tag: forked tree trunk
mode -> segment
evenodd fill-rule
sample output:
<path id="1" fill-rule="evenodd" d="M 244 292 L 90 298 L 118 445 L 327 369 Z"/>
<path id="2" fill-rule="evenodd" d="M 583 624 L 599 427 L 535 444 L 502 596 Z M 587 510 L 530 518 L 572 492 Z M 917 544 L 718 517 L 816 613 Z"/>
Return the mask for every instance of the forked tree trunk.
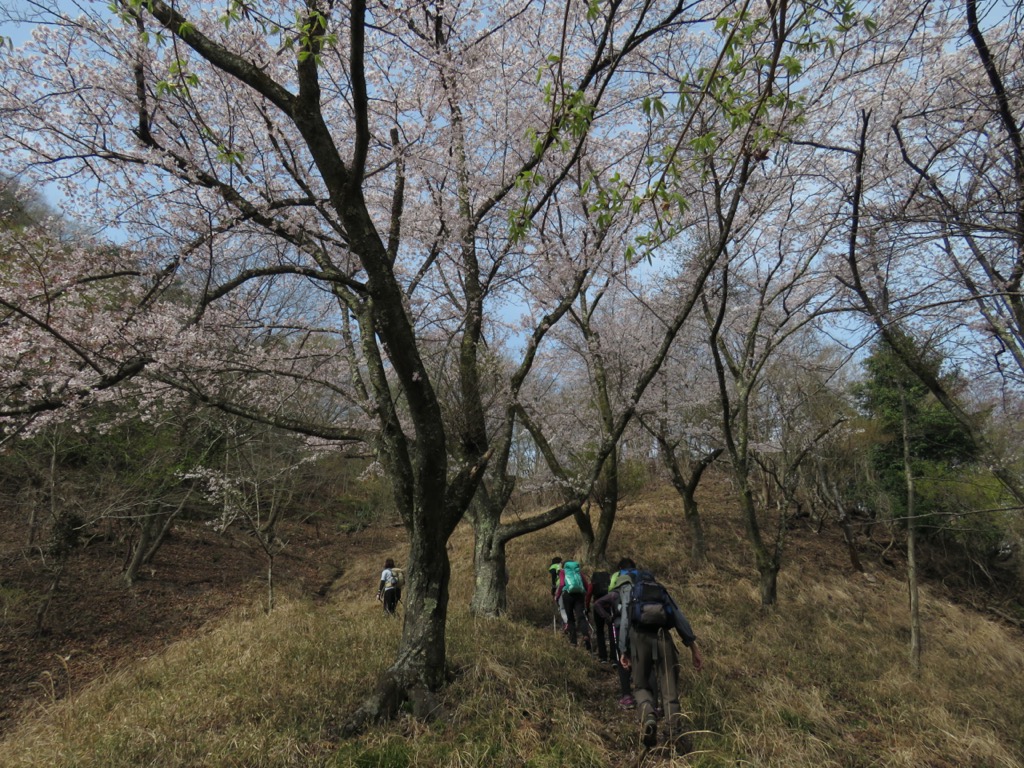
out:
<path id="1" fill-rule="evenodd" d="M 161 518 L 155 509 L 146 513 L 140 523 L 138 540 L 135 545 L 131 559 L 125 571 L 124 580 L 130 586 L 137 582 L 139 570 L 144 562 L 145 556 L 151 549 L 157 532 L 161 527 Z"/>
<path id="2" fill-rule="evenodd" d="M 583 552 L 583 562 L 593 568 L 607 561 L 607 548 L 617 511 L 617 498 L 606 498 L 600 506 L 601 512 L 597 528 L 592 539 L 588 543 Z"/>
<path id="3" fill-rule="evenodd" d="M 582 541 L 582 552 L 589 553 L 595 541 L 595 532 L 590 518 L 589 503 L 586 511 L 582 506 L 575 512 L 573 516 L 579 530 Z"/>
<path id="4" fill-rule="evenodd" d="M 829 482 L 827 491 L 831 497 L 832 502 L 836 508 L 838 521 L 843 534 L 852 567 L 857 571 L 863 573 L 864 569 L 860 561 L 850 521 L 850 516 L 843 502 L 839 491 L 834 482 Z"/>
<path id="5" fill-rule="evenodd" d="M 618 449 L 611 451 L 604 464 L 599 503 L 600 514 L 597 528 L 587 545 L 584 552 L 584 562 L 593 567 L 607 560 L 607 547 L 616 517 L 619 493 Z"/>
<path id="6" fill-rule="evenodd" d="M 142 564 L 147 565 L 151 564 L 156 554 L 162 545 L 167 539 L 174 522 L 183 508 L 183 503 L 165 518 L 159 532 L 151 542 L 142 559 Z"/>
<path id="7" fill-rule="evenodd" d="M 684 519 L 690 536 L 690 553 L 691 565 L 697 569 L 705 563 L 707 556 L 706 540 L 701 517 L 695 495 L 689 492 L 681 492 L 684 511 Z"/>
<path id="8" fill-rule="evenodd" d="M 687 472 L 685 477 L 675 453 L 675 447 L 670 444 L 663 431 L 655 434 L 661 448 L 661 456 L 663 463 L 670 473 L 671 481 L 683 501 L 684 519 L 690 537 L 690 551 L 691 565 L 697 569 L 705 563 L 707 554 L 706 539 L 696 496 L 696 492 L 704 473 L 723 452 L 723 448 L 717 448 L 707 453 L 698 461 L 694 462 L 688 458 L 684 459 Z"/>
<path id="9" fill-rule="evenodd" d="M 571 499 L 564 503 L 528 518 L 521 518 L 505 523 L 500 522 L 501 510 L 495 506 L 480 506 L 476 508 L 474 516 L 475 546 L 475 587 L 471 605 L 472 612 L 479 616 L 492 618 L 503 614 L 507 609 L 507 546 L 510 541 L 545 528 L 569 517 L 579 511 L 581 500 Z"/>

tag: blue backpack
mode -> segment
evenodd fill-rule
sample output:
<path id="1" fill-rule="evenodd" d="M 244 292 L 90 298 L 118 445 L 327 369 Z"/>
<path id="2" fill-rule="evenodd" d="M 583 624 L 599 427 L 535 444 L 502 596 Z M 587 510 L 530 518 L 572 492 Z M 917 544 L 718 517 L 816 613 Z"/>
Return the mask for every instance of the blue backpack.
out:
<path id="1" fill-rule="evenodd" d="M 563 593 L 578 594 L 585 592 L 585 587 L 583 581 L 579 563 L 574 561 L 568 561 L 563 565 L 564 579 Z"/>

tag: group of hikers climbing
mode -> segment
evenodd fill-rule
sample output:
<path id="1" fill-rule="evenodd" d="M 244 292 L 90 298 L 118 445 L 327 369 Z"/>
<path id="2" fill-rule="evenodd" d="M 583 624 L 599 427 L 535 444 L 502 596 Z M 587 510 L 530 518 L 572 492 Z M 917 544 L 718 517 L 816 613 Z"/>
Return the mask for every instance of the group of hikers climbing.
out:
<path id="1" fill-rule="evenodd" d="M 691 625 L 668 592 L 649 571 L 638 569 L 634 561 L 627 557 L 620 560 L 614 573 L 596 571 L 588 578 L 578 562 L 555 557 L 550 564 L 551 593 L 555 606 L 554 626 L 557 632 L 559 625 L 573 647 L 581 642 L 588 651 L 596 651 L 599 662 L 614 665 L 618 675 L 618 705 L 625 710 L 636 710 L 644 746 L 649 749 L 658 743 L 658 721 L 663 718 L 667 746 L 681 753 L 689 752 L 692 746 L 679 704 L 679 663 L 677 650 L 670 633 L 674 628 L 690 652 L 693 669 L 699 672 L 704 663 Z M 394 616 L 400 599 L 404 574 L 389 557 L 382 571 L 377 596 L 388 616 Z"/>
<path id="2" fill-rule="evenodd" d="M 703 659 L 690 623 L 667 591 L 649 571 L 639 570 L 631 557 L 620 560 L 614 573 L 598 570 L 588 579 L 576 561 L 564 561 L 557 556 L 550 563 L 551 591 L 555 604 L 556 630 L 559 618 L 571 644 L 577 646 L 580 638 L 588 652 L 595 649 L 600 662 L 614 664 L 618 673 L 620 708 L 637 710 L 643 745 L 649 749 L 658 743 L 658 717 L 664 718 L 667 745 L 680 753 L 689 752 L 692 746 L 680 709 L 678 654 L 670 633 L 675 628 L 690 653 L 694 671 L 702 670 Z M 587 616 L 592 608 L 593 626 Z M 596 637 L 592 643 L 591 630 Z"/>

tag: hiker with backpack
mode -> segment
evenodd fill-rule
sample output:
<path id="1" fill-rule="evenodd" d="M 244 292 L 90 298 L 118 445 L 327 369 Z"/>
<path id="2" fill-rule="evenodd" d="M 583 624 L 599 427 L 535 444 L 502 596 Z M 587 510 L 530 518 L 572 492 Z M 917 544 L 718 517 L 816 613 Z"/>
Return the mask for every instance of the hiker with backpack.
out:
<path id="1" fill-rule="evenodd" d="M 396 615 L 397 606 L 400 599 L 403 576 L 402 570 L 396 567 L 393 559 L 387 558 L 381 576 L 377 596 L 377 600 L 383 603 L 384 612 L 390 616 Z"/>
<path id="2" fill-rule="evenodd" d="M 629 710 L 636 708 L 636 702 L 633 695 L 630 671 L 622 666 L 617 648 L 618 627 L 620 615 L 620 594 L 616 587 L 620 575 L 636 569 L 636 564 L 631 558 L 625 557 L 618 562 L 615 573 L 611 575 L 607 592 L 596 599 L 593 603 L 596 630 L 599 638 L 598 652 L 600 658 L 601 646 L 604 638 L 600 635 L 606 627 L 610 634 L 608 651 L 617 673 L 619 688 L 617 702 L 620 709 Z M 596 585 L 598 580 L 596 572 L 591 583 Z M 596 595 L 598 589 L 595 585 L 594 590 Z"/>
<path id="3" fill-rule="evenodd" d="M 616 572 L 612 575 L 608 590 L 616 590 L 618 585 L 618 580 L 620 576 L 629 572 L 637 568 L 635 561 L 631 558 L 625 557 L 618 562 Z"/>
<path id="4" fill-rule="evenodd" d="M 599 621 L 612 629 L 612 641 L 609 650 L 613 659 L 619 686 L 617 702 L 620 709 L 629 710 L 636 708 L 636 701 L 633 695 L 630 671 L 622 666 L 617 649 L 616 630 L 620 609 L 620 593 L 616 590 L 612 590 L 594 602 L 593 606 L 595 617 L 595 621 Z"/>
<path id="5" fill-rule="evenodd" d="M 560 601 L 566 618 L 570 643 L 576 647 L 578 635 L 582 635 L 585 648 L 589 651 L 591 647 L 589 624 L 586 617 L 586 611 L 590 587 L 590 583 L 581 570 L 579 563 L 574 561 L 566 561 L 561 569 L 555 595 L 556 604 Z"/>
<path id="6" fill-rule="evenodd" d="M 558 583 L 563 561 L 561 557 L 555 556 L 557 557 L 552 558 L 551 563 L 548 569 L 551 581 L 551 594 L 553 598 L 557 590 Z"/>
<path id="7" fill-rule="evenodd" d="M 556 595 L 563 565 L 563 561 L 561 557 L 555 556 L 552 560 L 548 570 L 551 581 L 551 593 L 552 597 L 555 602 L 555 620 L 557 630 L 557 620 L 561 619 L 561 626 L 563 631 L 568 631 L 568 618 L 564 608 L 562 600 L 558 599 Z"/>
<path id="8" fill-rule="evenodd" d="M 616 584 L 621 605 L 618 629 L 618 647 L 621 665 L 632 672 L 632 680 L 644 744 L 648 749 L 657 743 L 657 715 L 652 674 L 660 693 L 669 732 L 669 742 L 681 753 L 689 752 L 690 747 L 679 705 L 678 654 L 669 631 L 674 628 L 690 651 L 694 670 L 698 672 L 703 668 L 703 659 L 690 623 L 666 590 L 648 571 L 629 571 L 621 574 Z"/>

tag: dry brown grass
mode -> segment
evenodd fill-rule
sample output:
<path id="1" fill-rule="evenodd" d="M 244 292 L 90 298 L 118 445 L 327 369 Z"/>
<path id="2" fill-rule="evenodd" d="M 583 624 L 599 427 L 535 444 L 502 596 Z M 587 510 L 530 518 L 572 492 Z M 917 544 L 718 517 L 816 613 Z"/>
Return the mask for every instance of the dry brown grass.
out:
<path id="1" fill-rule="evenodd" d="M 668 490 L 658 490 L 624 506 L 609 550 L 613 559 L 628 553 L 661 576 L 690 617 L 704 648 L 707 667 L 700 676 L 684 669 L 684 707 L 691 715 L 699 752 L 684 758 L 640 754 L 633 720 L 614 708 L 615 677 L 552 632 L 546 569 L 552 555 L 575 555 L 579 540 L 571 520 L 510 546 L 510 618 L 497 621 L 478 620 L 467 613 L 472 586 L 472 531 L 463 525 L 452 538 L 453 575 L 448 650 L 459 677 L 444 693 L 444 716 L 427 724 L 405 717 L 351 741 L 337 739 L 337 726 L 392 657 L 400 626 L 383 618 L 372 596 L 384 549 L 366 548 L 345 565 L 349 575 L 328 607 L 292 601 L 267 618 L 255 606 L 158 656 L 44 708 L 0 742 L 0 766 L 452 766 L 777 766 L 791 768 L 1018 766 L 1024 764 L 1024 644 L 1019 634 L 923 589 L 924 667 L 919 677 L 909 671 L 906 596 L 901 572 L 868 561 L 869 577 L 853 572 L 833 531 L 792 530 L 779 587 L 780 605 L 762 613 L 747 546 L 731 505 L 704 500 L 711 561 L 698 571 L 687 568 L 685 535 L 675 499 Z"/>

